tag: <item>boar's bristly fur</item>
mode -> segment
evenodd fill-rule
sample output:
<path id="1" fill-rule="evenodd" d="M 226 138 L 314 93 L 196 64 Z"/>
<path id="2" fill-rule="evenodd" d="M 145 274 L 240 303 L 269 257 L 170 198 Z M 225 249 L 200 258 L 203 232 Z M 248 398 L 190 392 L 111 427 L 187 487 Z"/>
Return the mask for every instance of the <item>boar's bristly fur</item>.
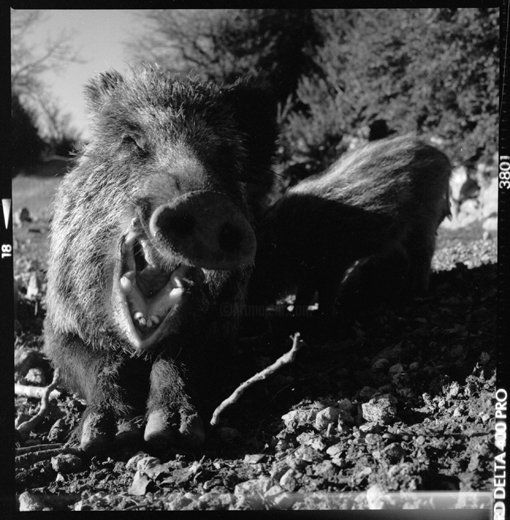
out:
<path id="1" fill-rule="evenodd" d="M 319 308 L 326 316 L 334 313 L 335 303 L 346 314 L 357 305 L 367 306 L 383 292 L 394 297 L 405 292 L 420 293 L 428 289 L 431 260 L 434 252 L 437 227 L 449 213 L 449 179 L 451 168 L 448 158 L 436 148 L 408 135 L 378 141 L 347 153 L 322 174 L 310 177 L 293 187 L 267 211 L 260 227 L 256 268 L 251 285 L 251 300 L 261 302 L 297 290 L 296 306 L 307 306 L 317 290 L 319 297 Z M 350 298 L 357 294 L 360 299 L 356 305 Z M 370 288 L 363 295 L 360 287 Z"/>
<path id="2" fill-rule="evenodd" d="M 69 386 L 87 400 L 87 408 L 81 429 L 81 448 L 102 449 L 113 437 L 126 434 L 124 423 L 137 415 L 147 413 L 146 439 L 157 443 L 202 441 L 195 400 L 203 387 L 214 386 L 210 371 L 234 337 L 252 267 L 246 263 L 252 247 L 250 234 L 264 197 L 272 182 L 271 161 L 276 139 L 275 105 L 266 90 L 246 80 L 227 86 L 169 75 L 154 67 L 144 67 L 124 76 L 114 71 L 100 75 L 85 88 L 91 119 L 91 137 L 75 167 L 63 180 L 56 196 L 49 260 L 45 349 Z M 200 259 L 214 249 L 217 268 L 195 265 L 186 255 L 196 235 Z M 183 236 L 179 254 L 160 245 L 177 233 Z M 221 210 L 211 205 L 225 200 L 234 221 L 223 223 Z M 144 316 L 135 305 L 142 305 L 141 311 L 162 308 L 166 316 Z M 154 350 L 141 352 L 152 336 L 156 338 Z M 164 338 L 150 332 L 149 328 L 169 331 Z M 114 301 L 124 302 L 125 313 L 120 315 Z M 138 304 L 126 296 L 119 288 L 138 297 Z M 203 230 L 212 230 L 219 236 L 205 236 Z M 142 265 L 134 264 L 129 247 Z M 236 265 L 237 248 L 244 250 Z M 155 304 L 157 292 L 163 303 Z"/>

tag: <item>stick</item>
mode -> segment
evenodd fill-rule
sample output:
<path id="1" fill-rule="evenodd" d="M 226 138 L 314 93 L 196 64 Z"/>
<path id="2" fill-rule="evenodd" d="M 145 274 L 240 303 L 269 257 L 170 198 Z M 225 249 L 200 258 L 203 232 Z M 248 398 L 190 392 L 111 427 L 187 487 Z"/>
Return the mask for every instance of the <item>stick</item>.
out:
<path id="1" fill-rule="evenodd" d="M 40 450 L 32 452 L 25 453 L 15 457 L 15 467 L 25 467 L 34 463 L 42 460 L 51 459 L 52 457 L 66 452 L 65 448 L 59 447 L 60 448 L 46 449 Z"/>
<path id="2" fill-rule="evenodd" d="M 297 353 L 304 343 L 300 338 L 300 332 L 294 334 L 292 348 L 286 353 L 279 358 L 272 364 L 254 375 L 237 387 L 232 394 L 221 403 L 214 411 L 210 423 L 211 426 L 215 426 L 218 424 L 220 414 L 228 407 L 235 403 L 250 386 L 257 382 L 265 380 L 282 367 L 293 362 Z"/>
<path id="3" fill-rule="evenodd" d="M 16 396 L 21 397 L 33 398 L 41 400 L 43 397 L 46 387 L 33 386 L 29 385 L 24 385 L 16 383 L 14 390 Z M 63 391 L 56 389 L 51 391 L 49 398 L 50 400 L 54 400 L 60 398 L 63 394 L 65 395 Z M 85 406 L 86 405 L 86 401 L 75 394 L 73 394 L 72 397 L 74 401 L 76 401 Z"/>
<path id="4" fill-rule="evenodd" d="M 70 453 L 81 457 L 84 454 L 77 448 L 73 448 L 66 445 L 58 444 L 52 445 L 38 445 L 30 447 L 27 447 L 25 451 L 15 456 L 15 464 L 17 468 L 22 468 L 39 461 L 50 459 L 55 456 L 64 453 Z"/>
<path id="5" fill-rule="evenodd" d="M 41 404 L 39 409 L 37 413 L 30 419 L 18 425 L 16 429 L 21 435 L 25 435 L 31 431 L 39 424 L 40 424 L 44 417 L 47 415 L 49 407 L 50 395 L 57 385 L 59 381 L 59 370 L 55 369 L 52 382 L 45 388 L 41 399 Z"/>
<path id="6" fill-rule="evenodd" d="M 16 383 L 14 391 L 16 396 L 40 399 L 41 400 L 46 390 L 46 387 L 40 387 L 36 386 L 24 385 Z M 61 395 L 61 391 L 55 389 L 51 393 L 49 397 L 51 401 L 52 400 L 57 398 Z"/>
<path id="7" fill-rule="evenodd" d="M 62 443 L 56 443 L 52 444 L 41 444 L 35 445 L 16 448 L 16 456 L 18 456 L 29 453 L 33 452 L 59 448 L 63 447 L 65 445 Z"/>

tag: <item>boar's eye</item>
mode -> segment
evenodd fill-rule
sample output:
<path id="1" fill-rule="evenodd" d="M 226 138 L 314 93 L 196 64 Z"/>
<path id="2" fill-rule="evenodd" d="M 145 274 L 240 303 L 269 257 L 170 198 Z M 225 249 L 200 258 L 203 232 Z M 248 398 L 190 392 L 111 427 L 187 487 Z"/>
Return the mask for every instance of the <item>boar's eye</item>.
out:
<path id="1" fill-rule="evenodd" d="M 140 133 L 132 133 L 130 132 L 123 135 L 123 143 L 130 144 L 138 149 L 139 152 L 143 153 L 147 153 L 148 149 L 148 145 L 146 137 Z"/>

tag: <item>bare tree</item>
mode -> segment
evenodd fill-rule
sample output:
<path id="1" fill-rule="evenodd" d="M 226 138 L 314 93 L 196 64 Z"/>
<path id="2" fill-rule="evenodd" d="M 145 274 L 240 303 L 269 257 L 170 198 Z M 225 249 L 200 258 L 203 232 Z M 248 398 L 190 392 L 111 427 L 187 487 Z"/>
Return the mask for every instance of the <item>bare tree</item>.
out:
<path id="1" fill-rule="evenodd" d="M 48 70 L 58 70 L 70 63 L 80 61 L 71 43 L 71 35 L 64 31 L 53 37 L 48 37 L 43 46 L 28 44 L 28 37 L 35 27 L 44 21 L 44 13 L 39 10 L 13 10 L 11 18 L 11 82 L 12 88 L 18 95 L 36 98 L 43 87 L 41 75 Z"/>
<path id="2" fill-rule="evenodd" d="M 135 57 L 140 61 L 157 61 L 161 67 L 170 71 L 190 73 L 206 79 L 230 82 L 243 75 L 265 78 L 272 87 L 278 101 L 283 102 L 294 92 L 299 77 L 312 65 L 310 51 L 318 42 L 319 35 L 315 29 L 312 10 L 306 9 L 234 9 L 196 10 L 149 10 L 144 12 L 142 20 L 148 25 L 146 33 L 131 45 Z"/>
<path id="3" fill-rule="evenodd" d="M 72 126 L 70 114 L 63 111 L 60 105 L 53 99 L 49 99 L 40 105 L 44 120 L 44 125 L 43 134 L 53 153 L 60 155 L 66 156 L 77 148 L 76 144 L 80 138 L 79 132 Z"/>
<path id="4" fill-rule="evenodd" d="M 71 40 L 72 36 L 68 31 L 62 31 L 56 35 L 47 37 L 44 45 L 30 43 L 30 35 L 45 20 L 45 13 L 40 10 L 11 10 L 11 90 L 20 102 L 37 115 L 37 121 L 40 133 L 46 134 L 46 138 L 52 148 L 56 143 L 76 141 L 77 133 L 70 125 L 70 116 L 62 112 L 53 96 L 49 91 L 42 78 L 43 74 L 50 70 L 57 71 L 72 63 L 80 62 L 81 60 L 74 49 Z"/>
<path id="5" fill-rule="evenodd" d="M 189 71 L 190 69 L 205 70 L 212 64 L 218 62 L 217 53 L 215 53 L 214 43 L 218 41 L 218 27 L 226 16 L 226 10 L 201 10 L 197 9 L 183 10 L 156 9 L 145 12 L 141 15 L 148 26 L 146 34 L 135 42 L 128 44 L 131 48 L 136 59 L 140 61 L 157 61 L 168 70 L 178 72 Z"/>

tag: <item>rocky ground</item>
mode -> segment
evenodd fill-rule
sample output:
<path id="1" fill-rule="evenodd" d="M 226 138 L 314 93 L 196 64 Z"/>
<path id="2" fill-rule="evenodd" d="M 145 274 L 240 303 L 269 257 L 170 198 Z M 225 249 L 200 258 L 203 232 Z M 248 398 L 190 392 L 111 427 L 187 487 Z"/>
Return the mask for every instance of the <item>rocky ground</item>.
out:
<path id="1" fill-rule="evenodd" d="M 107 458 L 88 458 L 62 448 L 85 406 L 75 397 L 58 390 L 48 404 L 48 413 L 31 432 L 17 434 L 16 486 L 20 510 L 276 509 L 356 509 L 382 506 L 385 492 L 424 490 L 490 491 L 492 484 L 492 397 L 495 389 L 497 264 L 495 238 L 476 220 L 466 227 L 440 230 L 430 294 L 395 308 L 381 308 L 360 318 L 350 337 L 335 341 L 322 339 L 313 312 L 307 320 L 296 321 L 287 310 L 288 301 L 270 309 L 271 328 L 263 333 L 240 338 L 238 355 L 232 362 L 233 381 L 225 382 L 225 397 L 238 383 L 270 364 L 291 347 L 291 335 L 300 331 L 303 344 L 294 363 L 278 371 L 270 380 L 253 385 L 236 404 L 225 412 L 221 425 L 209 434 L 207 444 L 200 452 L 153 454 L 143 452 L 143 446 L 112 452 Z M 15 230 L 15 273 L 18 290 L 15 348 L 17 384 L 43 387 L 51 383 L 52 369 L 40 354 L 44 300 L 48 219 L 32 214 L 32 222 L 19 222 Z M 16 401 L 17 426 L 34 416 L 41 400 L 17 396 Z M 407 507 L 427 507 L 415 497 L 408 500 Z"/>

